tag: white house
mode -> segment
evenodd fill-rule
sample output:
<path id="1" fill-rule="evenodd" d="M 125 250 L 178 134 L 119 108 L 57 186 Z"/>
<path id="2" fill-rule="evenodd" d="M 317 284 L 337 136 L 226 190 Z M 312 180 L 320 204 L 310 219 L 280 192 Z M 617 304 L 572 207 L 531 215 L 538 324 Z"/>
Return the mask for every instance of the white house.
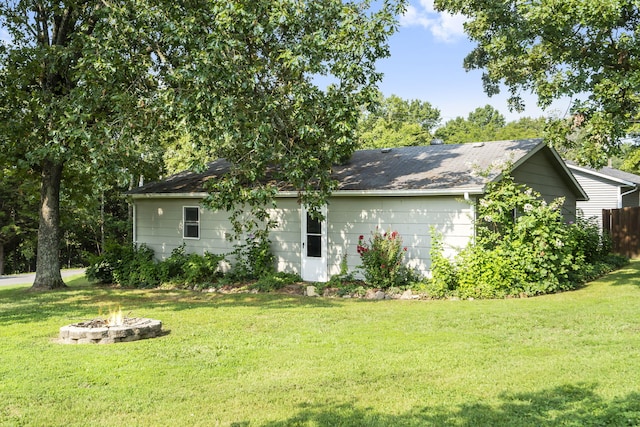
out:
<path id="1" fill-rule="evenodd" d="M 430 270 L 431 227 L 442 235 L 445 248 L 451 253 L 466 245 L 474 233 L 475 202 L 483 194 L 488 183 L 501 178 L 502 166 L 512 164 L 514 179 L 540 192 L 547 201 L 565 196 L 563 212 L 566 219 L 575 219 L 577 201 L 587 200 L 587 196 L 557 153 L 540 140 L 521 140 L 453 145 L 438 145 L 356 151 L 348 164 L 336 166 L 332 175 L 340 182 L 325 208 L 325 220 L 321 222 L 312 219 L 298 202 L 296 191 L 282 191 L 277 198 L 277 206 L 270 214 L 277 224 L 270 236 L 278 270 L 298 273 L 307 281 L 325 281 L 340 271 L 341 260 L 345 257 L 351 272 L 360 262 L 356 249 L 359 235 L 369 236 L 376 228 L 387 231 L 398 231 L 408 249 L 406 256 L 409 265 L 426 274 Z M 137 244 L 146 244 L 154 250 L 158 258 L 168 257 L 173 249 L 184 243 L 191 252 L 229 253 L 234 245 L 225 238 L 231 227 L 226 212 L 213 212 L 199 205 L 204 196 L 203 183 L 228 171 L 230 166 L 225 160 L 216 160 L 205 173 L 184 172 L 155 183 L 147 184 L 128 193 L 134 206 L 134 239 Z"/>
<path id="2" fill-rule="evenodd" d="M 577 180 L 589 197 L 589 201 L 577 201 L 577 214 L 586 219 L 594 217 L 600 227 L 602 225 L 602 209 L 614 209 L 640 206 L 640 176 L 608 167 L 597 170 L 567 162 L 567 165 Z"/>

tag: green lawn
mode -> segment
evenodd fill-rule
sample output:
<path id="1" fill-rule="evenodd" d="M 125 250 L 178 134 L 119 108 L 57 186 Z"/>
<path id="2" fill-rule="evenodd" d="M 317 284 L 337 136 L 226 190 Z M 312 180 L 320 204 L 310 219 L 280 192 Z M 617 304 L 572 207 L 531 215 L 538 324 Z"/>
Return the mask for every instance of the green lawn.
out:
<path id="1" fill-rule="evenodd" d="M 37 294 L 26 292 L 27 286 L 0 289 L 0 425 L 67 426 L 371 426 L 485 425 L 524 426 L 555 425 L 586 426 L 640 426 L 640 260 L 578 291 L 536 298 L 483 301 L 371 301 L 260 294 L 223 295 L 176 291 L 137 291 L 97 288 L 78 278 L 67 291 Z M 118 303 L 129 316 L 159 318 L 170 333 L 156 339 L 109 345 L 62 345 L 55 342 L 60 326 L 96 317 Z"/>

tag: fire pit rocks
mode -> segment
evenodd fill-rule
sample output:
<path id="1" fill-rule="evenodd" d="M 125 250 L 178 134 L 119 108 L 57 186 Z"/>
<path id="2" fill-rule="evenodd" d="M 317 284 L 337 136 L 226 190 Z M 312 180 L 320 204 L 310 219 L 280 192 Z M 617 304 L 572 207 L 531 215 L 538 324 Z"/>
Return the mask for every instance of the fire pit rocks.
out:
<path id="1" fill-rule="evenodd" d="M 68 325 L 60 328 L 60 342 L 67 344 L 83 344 L 87 343 L 106 344 L 121 342 L 127 342 L 156 337 L 161 333 L 162 321 L 145 318 L 132 318 L 122 317 L 117 323 L 113 323 L 108 320 L 98 319 Z"/>

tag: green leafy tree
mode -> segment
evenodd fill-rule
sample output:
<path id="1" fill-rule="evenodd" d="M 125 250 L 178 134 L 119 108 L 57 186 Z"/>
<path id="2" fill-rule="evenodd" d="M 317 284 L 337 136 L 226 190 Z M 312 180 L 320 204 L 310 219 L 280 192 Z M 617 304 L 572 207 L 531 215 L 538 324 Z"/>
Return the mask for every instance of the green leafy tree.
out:
<path id="1" fill-rule="evenodd" d="M 496 130 L 495 140 L 519 139 L 536 138 L 542 138 L 545 134 L 546 119 L 542 117 L 536 118 L 524 117 L 514 121 L 507 122 L 503 127 Z"/>
<path id="2" fill-rule="evenodd" d="M 435 137 L 451 144 L 484 141 L 488 141 L 512 139 L 541 138 L 544 134 L 545 118 L 534 119 L 530 118 L 524 118 L 507 123 L 504 116 L 498 111 L 490 105 L 485 106 L 477 108 L 469 114 L 467 118 L 458 117 L 447 122 L 435 131 Z"/>
<path id="3" fill-rule="evenodd" d="M 354 133 L 360 106 L 368 101 L 381 75 L 375 71 L 375 60 L 388 54 L 386 40 L 395 27 L 395 16 L 402 10 L 403 2 L 389 0 L 371 10 L 368 2 L 265 0 L 244 1 L 200 0 L 186 3 L 155 0 L 109 2 L 93 1 L 3 0 L 0 4 L 0 29 L 10 37 L 0 48 L 0 138 L 3 160 L 39 174 L 41 185 L 35 289 L 64 287 L 59 270 L 61 185 L 65 177 L 74 176 L 82 182 L 112 183 L 114 174 L 138 175 L 142 164 L 158 157 L 158 147 L 170 144 L 169 137 L 189 135 L 195 145 L 194 152 L 208 155 L 197 160 L 201 167 L 210 158 L 224 157 L 234 166 L 228 175 L 212 184 L 210 206 L 235 211 L 236 226 L 243 227 L 238 213 L 248 206 L 256 210 L 249 226 L 267 218 L 265 208 L 283 185 L 298 190 L 302 201 L 316 207 L 321 204 L 334 186 L 329 173 L 333 163 L 348 158 L 355 146 Z M 326 75 L 331 83 L 324 89 L 317 80 Z"/>
<path id="4" fill-rule="evenodd" d="M 640 174 L 640 147 L 636 144 L 626 144 L 622 146 L 621 155 L 617 158 L 612 159 L 612 166 L 630 173 Z"/>
<path id="5" fill-rule="evenodd" d="M 638 117 L 640 105 L 639 99 L 640 63 L 638 59 L 640 40 L 637 36 L 637 27 L 640 22 L 640 9 L 637 2 L 628 0 L 545 0 L 530 2 L 475 0 L 435 0 L 436 9 L 466 15 L 465 31 L 477 45 L 464 61 L 466 70 L 483 69 L 483 86 L 489 96 L 498 93 L 502 84 L 510 91 L 509 106 L 519 112 L 524 109 L 523 92 L 532 92 L 537 95 L 539 106 L 546 107 L 561 96 L 574 98 L 570 118 L 557 118 L 550 123 L 548 137 L 556 146 L 566 145 L 575 150 L 578 161 L 595 166 L 605 165 L 608 157 L 617 153 L 620 138 L 624 136 L 631 121 Z"/>
<path id="6" fill-rule="evenodd" d="M 226 158 L 233 169 L 219 180 L 210 183 L 211 197 L 205 202 L 213 208 L 233 212 L 231 219 L 237 232 L 251 232 L 269 224 L 266 208 L 271 206 L 278 191 L 284 189 L 298 191 L 300 202 L 317 211 L 337 184 L 331 177 L 332 166 L 347 160 L 356 147 L 355 131 L 361 105 L 369 104 L 377 93 L 376 86 L 381 76 L 375 69 L 377 59 L 388 55 L 387 37 L 394 31 L 396 15 L 402 10 L 402 2 L 388 0 L 371 9 L 368 1 L 344 2 L 340 0 L 314 1 L 261 1 L 215 2 L 215 20 L 204 26 L 201 19 L 186 19 L 182 25 L 187 36 L 187 50 L 203 56 L 190 58 L 169 77 L 170 86 L 180 89 L 170 92 L 175 98 L 172 104 L 187 105 L 183 129 L 194 140 L 193 152 L 199 152 L 202 143 L 210 156 Z"/>
<path id="7" fill-rule="evenodd" d="M 361 147 L 368 148 L 377 148 L 422 145 L 427 144 L 433 137 L 432 130 L 440 123 L 440 111 L 427 102 L 418 100 L 405 100 L 395 95 L 385 98 L 379 93 L 377 102 L 372 104 L 368 110 L 364 111 L 358 123 L 358 134 Z"/>
<path id="8" fill-rule="evenodd" d="M 0 48 L 0 138 L 4 158 L 10 163 L 32 171 L 40 177 L 40 199 L 36 272 L 33 289 L 51 289 L 65 286 L 59 273 L 60 225 L 60 196 L 63 177 L 70 176 L 94 182 L 116 170 L 132 165 L 145 149 L 144 142 L 160 126 L 155 114 L 153 94 L 158 85 L 152 70 L 156 69 L 151 40 L 157 34 L 149 30 L 155 23 L 150 6 L 123 2 L 116 4 L 96 1 L 80 2 L 19 1 L 0 2 L 0 28 L 10 36 Z"/>
<path id="9" fill-rule="evenodd" d="M 37 180 L 30 174 L 15 167 L 9 166 L 0 169 L 0 212 L 0 275 L 4 274 L 5 270 L 6 248 L 20 239 L 34 231 L 38 220 L 34 214 L 37 207 Z"/>

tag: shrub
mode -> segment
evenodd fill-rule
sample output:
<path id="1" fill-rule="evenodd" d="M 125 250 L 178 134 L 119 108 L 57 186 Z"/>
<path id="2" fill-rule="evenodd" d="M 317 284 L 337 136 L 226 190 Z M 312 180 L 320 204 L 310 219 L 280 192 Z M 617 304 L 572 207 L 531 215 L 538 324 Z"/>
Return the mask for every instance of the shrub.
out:
<path id="1" fill-rule="evenodd" d="M 547 204 L 538 193 L 523 185 L 516 184 L 509 175 L 498 182 L 490 184 L 486 196 L 478 202 L 476 226 L 477 233 L 475 242 L 470 243 L 452 262 L 442 256 L 442 245 L 433 231 L 432 260 L 432 278 L 429 287 L 435 296 L 458 294 L 462 297 L 490 298 L 521 294 L 536 295 L 573 289 L 607 269 L 606 262 L 611 246 L 606 236 L 602 236 L 597 226 L 592 222 L 579 220 L 574 224 L 564 224 L 561 212 L 563 200 L 559 199 Z"/>
<path id="2" fill-rule="evenodd" d="M 442 236 L 436 232 L 434 226 L 431 229 L 431 247 L 430 251 L 431 265 L 431 279 L 425 285 L 425 289 L 429 296 L 439 298 L 448 295 L 452 290 L 456 288 L 458 282 L 456 268 L 453 262 L 443 255 L 443 247 Z"/>
<path id="3" fill-rule="evenodd" d="M 170 282 L 201 287 L 212 282 L 220 276 L 218 268 L 220 262 L 225 256 L 207 253 L 203 256 L 196 254 L 186 254 L 184 244 L 173 250 L 171 254 L 165 261 L 155 262 L 153 250 L 144 245 L 138 246 L 113 244 L 108 246 L 103 255 L 96 257 L 87 270 L 87 277 L 91 280 L 96 280 L 101 283 L 113 283 L 124 287 L 139 288 L 157 287 L 164 283 Z"/>
<path id="4" fill-rule="evenodd" d="M 288 285 L 294 284 L 303 280 L 298 274 L 292 273 L 279 272 L 267 275 L 260 278 L 253 284 L 249 288 L 255 289 L 261 292 L 269 292 L 281 289 Z"/>
<path id="5" fill-rule="evenodd" d="M 220 261 L 225 259 L 224 255 L 217 255 L 206 252 L 203 256 L 194 253 L 190 254 L 184 266 L 184 279 L 185 283 L 196 285 L 201 285 L 213 283 L 217 278 L 221 277 L 221 273 L 219 270 Z"/>
<path id="6" fill-rule="evenodd" d="M 493 250 L 487 250 L 479 246 L 469 246 L 459 254 L 458 259 L 459 268 L 457 272 L 458 284 L 457 294 L 463 298 L 502 298 L 508 295 L 517 295 L 523 290 L 524 274 L 520 269 L 514 267 L 513 258 L 500 247 Z"/>
<path id="7" fill-rule="evenodd" d="M 245 243 L 237 245 L 232 253 L 235 258 L 235 262 L 231 272 L 232 277 L 237 280 L 247 280 L 256 279 L 270 275 L 275 272 L 275 257 L 271 250 L 271 242 L 263 232 L 256 235 L 249 235 Z"/>
<path id="8" fill-rule="evenodd" d="M 367 243 L 364 240 L 364 236 L 360 236 L 358 242 L 357 251 L 361 258 L 362 263 L 359 267 L 362 271 L 365 278 L 365 282 L 370 286 L 375 288 L 386 289 L 393 286 L 398 286 L 407 281 L 407 270 L 402 264 L 406 247 L 402 247 L 402 240 L 397 231 L 381 233 L 377 229 Z"/>
<path id="9" fill-rule="evenodd" d="M 108 244 L 103 254 L 95 258 L 92 263 L 88 268 L 86 274 L 90 280 L 96 280 L 102 284 L 111 283 L 118 284 L 125 287 L 154 287 L 159 285 L 161 281 L 161 271 L 155 263 L 153 250 L 144 245 L 136 246 L 132 244 L 130 245 Z"/>
<path id="10" fill-rule="evenodd" d="M 612 248 L 611 240 L 609 235 L 605 233 L 603 234 L 593 218 L 589 219 L 578 218 L 576 222 L 570 225 L 569 230 L 569 237 L 571 241 L 575 242 L 576 250 L 583 254 L 586 263 L 592 264 L 600 262 L 606 259 Z"/>

